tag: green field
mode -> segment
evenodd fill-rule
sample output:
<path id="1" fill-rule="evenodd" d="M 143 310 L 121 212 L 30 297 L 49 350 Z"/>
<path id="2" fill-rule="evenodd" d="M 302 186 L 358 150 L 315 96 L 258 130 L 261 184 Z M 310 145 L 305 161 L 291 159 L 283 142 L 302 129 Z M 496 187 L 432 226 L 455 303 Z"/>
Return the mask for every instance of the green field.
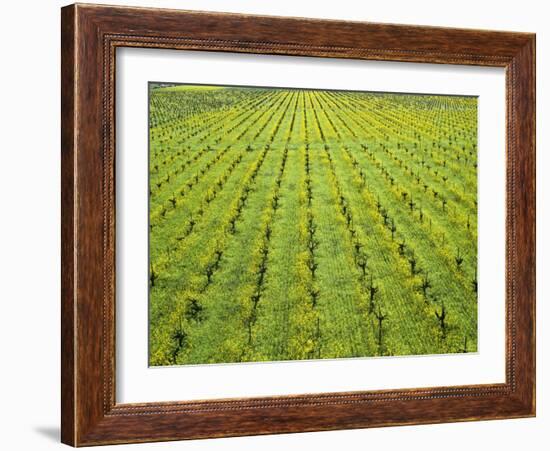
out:
<path id="1" fill-rule="evenodd" d="M 168 365 L 477 352 L 477 99 L 473 97 L 415 95 L 292 89 L 150 85 L 149 132 L 150 156 L 149 244 L 150 250 L 149 365 Z"/>

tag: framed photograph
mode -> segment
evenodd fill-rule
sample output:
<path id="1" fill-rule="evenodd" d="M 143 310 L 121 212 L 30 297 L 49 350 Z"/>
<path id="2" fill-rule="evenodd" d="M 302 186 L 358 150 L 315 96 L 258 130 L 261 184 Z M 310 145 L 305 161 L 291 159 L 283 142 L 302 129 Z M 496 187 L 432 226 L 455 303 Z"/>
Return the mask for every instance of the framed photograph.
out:
<path id="1" fill-rule="evenodd" d="M 75 4 L 62 8 L 62 442 L 76 446 L 523 417 L 535 416 L 535 35 L 521 33 Z"/>

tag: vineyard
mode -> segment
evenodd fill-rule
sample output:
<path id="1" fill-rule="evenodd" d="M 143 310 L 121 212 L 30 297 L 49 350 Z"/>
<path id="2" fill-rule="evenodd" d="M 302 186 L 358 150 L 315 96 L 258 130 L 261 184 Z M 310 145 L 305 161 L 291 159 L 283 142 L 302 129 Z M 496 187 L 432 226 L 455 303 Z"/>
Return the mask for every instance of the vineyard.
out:
<path id="1" fill-rule="evenodd" d="M 467 97 L 391 94 L 363 92 L 177 85 L 166 87 L 150 86 L 149 123 L 150 164 L 149 205 L 149 323 L 149 365 L 168 365 L 477 352 L 477 98 Z"/>

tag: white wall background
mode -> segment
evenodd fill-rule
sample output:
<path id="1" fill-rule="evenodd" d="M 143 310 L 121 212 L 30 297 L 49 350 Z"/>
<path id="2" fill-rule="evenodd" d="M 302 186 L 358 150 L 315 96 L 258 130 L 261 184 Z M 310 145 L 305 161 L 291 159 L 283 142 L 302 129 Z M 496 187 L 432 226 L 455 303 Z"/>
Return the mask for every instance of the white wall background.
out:
<path id="1" fill-rule="evenodd" d="M 0 107 L 1 191 L 3 204 L 0 239 L 0 303 L 1 370 L 0 375 L 0 447 L 9 450 L 47 450 L 64 448 L 59 442 L 59 354 L 60 229 L 59 86 L 60 8 L 65 2 L 29 0 L 24 2 L 9 2 L 2 6 L 1 53 L 2 57 Z M 543 450 L 549 446 L 543 440 L 543 430 L 550 428 L 550 394 L 547 370 L 550 354 L 544 350 L 550 341 L 550 329 L 545 327 L 550 308 L 544 304 L 549 291 L 545 254 L 550 252 L 550 240 L 544 230 L 550 228 L 550 214 L 543 204 L 550 193 L 550 180 L 545 175 L 550 159 L 544 149 L 550 145 L 550 131 L 542 126 L 550 120 L 550 94 L 547 82 L 550 78 L 550 33 L 545 2 L 533 0 L 513 1 L 495 1 L 464 0 L 457 2 L 392 0 L 371 2 L 353 0 L 279 1 L 274 2 L 226 0 L 162 0 L 115 0 L 118 4 L 356 20 L 537 32 L 537 63 L 538 225 L 538 374 L 538 417 L 533 419 L 482 422 L 223 439 L 112 447 L 112 449 L 240 450 L 319 449 L 393 449 L 450 451 L 488 447 L 505 451 L 518 449 Z"/>

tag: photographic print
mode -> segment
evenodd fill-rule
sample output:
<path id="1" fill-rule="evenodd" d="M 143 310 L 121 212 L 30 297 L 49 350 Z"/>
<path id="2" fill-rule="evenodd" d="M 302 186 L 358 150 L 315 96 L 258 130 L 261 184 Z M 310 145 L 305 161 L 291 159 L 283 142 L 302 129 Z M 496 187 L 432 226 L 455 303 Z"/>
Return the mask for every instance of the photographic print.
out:
<path id="1" fill-rule="evenodd" d="M 149 88 L 149 366 L 155 366 L 464 353 L 477 351 L 477 97 L 463 96 L 285 88 L 197 85 L 151 82 Z"/>

